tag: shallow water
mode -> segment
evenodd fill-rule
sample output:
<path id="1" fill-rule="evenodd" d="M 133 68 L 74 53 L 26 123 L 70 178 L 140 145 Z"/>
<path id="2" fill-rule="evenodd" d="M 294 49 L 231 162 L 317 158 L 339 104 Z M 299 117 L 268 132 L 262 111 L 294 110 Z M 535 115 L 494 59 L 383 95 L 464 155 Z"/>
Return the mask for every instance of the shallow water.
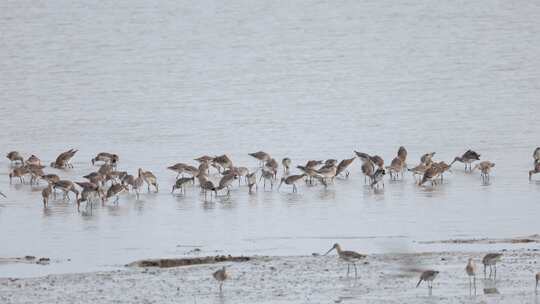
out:
<path id="1" fill-rule="evenodd" d="M 8 159 L 1 160 L 0 188 L 9 198 L 0 198 L 0 257 L 31 255 L 50 257 L 61 262 L 46 266 L 0 265 L 0 276 L 22 276 L 113 268 L 139 258 L 183 255 L 198 246 L 203 254 L 230 253 L 236 254 L 303 255 L 326 250 L 335 242 L 364 253 L 472 249 L 474 245 L 420 245 L 418 241 L 457 238 L 526 236 L 538 232 L 540 182 L 528 182 L 532 150 L 540 144 L 536 119 L 540 110 L 539 4 L 534 2 L 480 1 L 476 2 L 388 1 L 297 1 L 293 3 L 229 1 L 226 5 L 203 1 L 190 3 L 177 1 L 153 3 L 126 1 L 96 4 L 79 1 L 52 1 L 41 3 L 18 1 L 0 3 L 0 70 L 1 151 L 19 150 L 27 156 L 34 153 L 48 164 L 61 152 L 73 147 L 79 149 L 72 170 L 45 169 L 75 181 L 95 169 L 89 159 L 102 150 L 120 154 L 120 168 L 134 173 L 140 166 L 157 174 L 162 191 L 156 194 L 122 197 L 119 205 L 98 206 L 91 213 L 78 213 L 72 203 L 54 202 L 45 211 L 41 204 L 40 188 L 8 183 Z M 437 151 L 436 159 L 449 161 L 470 147 L 482 153 L 482 159 L 496 162 L 490 185 L 483 186 L 478 173 L 466 174 L 458 164 L 443 185 L 434 189 L 416 187 L 411 176 L 397 182 L 387 181 L 384 190 L 374 192 L 365 186 L 358 162 L 353 165 L 351 177 L 327 188 L 301 186 L 297 195 L 288 188 L 248 195 L 246 186 L 234 189 L 230 195 L 207 203 L 196 188 L 189 188 L 185 197 L 169 194 L 175 175 L 164 167 L 179 162 L 190 162 L 195 156 L 227 153 L 236 164 L 254 168 L 258 163 L 246 153 L 264 149 L 279 160 L 287 155 L 297 165 L 309 159 L 350 158 L 354 149 L 380 155 L 389 163 L 401 144 L 409 149 L 409 164 L 415 164 L 424 152 Z M 511 247 L 500 243 L 494 249 Z"/>

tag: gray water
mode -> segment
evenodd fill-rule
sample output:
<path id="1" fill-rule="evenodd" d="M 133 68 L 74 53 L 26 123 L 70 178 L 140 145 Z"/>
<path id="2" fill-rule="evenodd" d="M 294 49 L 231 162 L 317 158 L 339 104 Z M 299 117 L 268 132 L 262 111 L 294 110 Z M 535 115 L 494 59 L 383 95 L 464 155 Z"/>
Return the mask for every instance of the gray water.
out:
<path id="1" fill-rule="evenodd" d="M 122 196 L 119 205 L 98 206 L 91 212 L 78 213 L 73 202 L 53 201 L 46 210 L 41 203 L 41 187 L 8 183 L 9 160 L 1 158 L 0 188 L 9 198 L 0 198 L 0 257 L 47 256 L 58 262 L 48 266 L 0 265 L 0 276 L 31 276 L 57 272 L 86 271 L 115 268 L 138 258 L 186 255 L 197 246 L 203 255 L 224 254 L 305 255 L 326 250 L 336 241 L 345 247 L 366 253 L 474 249 L 476 245 L 424 245 L 418 242 L 456 238 L 513 237 L 538 233 L 540 182 L 527 180 L 533 149 L 540 144 L 537 119 L 540 108 L 540 3 L 533 1 L 229 1 L 225 4 L 208 1 L 108 2 L 58 1 L 5 1 L 0 4 L 0 125 L 2 154 L 14 150 L 37 155 L 47 164 L 67 148 L 79 149 L 72 170 L 45 169 L 64 178 L 81 181 L 81 176 L 97 169 L 90 164 L 91 157 L 104 150 L 120 154 L 120 169 L 134 173 L 139 166 L 157 174 L 162 191 L 156 194 Z M 190 162 L 202 154 L 228 154 L 236 164 L 256 168 L 257 162 L 246 154 L 263 149 L 277 159 L 290 156 L 296 166 L 309 159 L 350 158 L 355 150 L 382 155 L 389 164 L 401 144 L 409 149 L 409 165 L 416 165 L 421 154 L 436 150 L 436 159 L 449 161 L 471 147 L 496 164 L 489 185 L 482 185 L 479 173 L 467 174 L 459 163 L 441 187 L 417 187 L 409 174 L 403 181 L 387 182 L 384 190 L 374 191 L 366 186 L 357 160 L 349 180 L 338 180 L 327 188 L 301 186 L 297 195 L 287 188 L 248 195 L 246 186 L 235 187 L 231 194 L 206 203 L 197 188 L 189 188 L 185 196 L 169 194 L 176 175 L 164 168 L 177 162 Z M 498 250 L 511 245 L 496 244 L 489 247 Z"/>

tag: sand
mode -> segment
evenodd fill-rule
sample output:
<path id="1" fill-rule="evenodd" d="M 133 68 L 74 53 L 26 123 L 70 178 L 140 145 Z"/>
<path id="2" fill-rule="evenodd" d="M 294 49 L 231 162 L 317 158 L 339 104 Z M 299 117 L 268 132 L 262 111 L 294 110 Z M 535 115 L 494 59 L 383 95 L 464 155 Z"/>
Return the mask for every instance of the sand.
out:
<path id="1" fill-rule="evenodd" d="M 521 249 L 514 251 L 505 251 L 502 262 L 498 266 L 497 280 L 484 279 L 480 260 L 486 252 L 468 252 L 405 254 L 388 254 L 372 255 L 362 264 L 358 266 L 358 279 L 354 280 L 354 271 L 347 277 L 347 266 L 338 260 L 335 255 L 321 256 L 264 257 L 255 257 L 249 261 L 234 263 L 230 262 L 171 268 L 151 268 L 129 267 L 118 271 L 56 275 L 22 279 L 8 278 L 0 279 L 0 303 L 536 303 L 540 302 L 534 291 L 534 275 L 540 268 L 537 262 L 540 255 L 538 251 Z M 474 257 L 478 267 L 477 296 L 470 296 L 468 281 L 464 268 L 468 257 Z M 433 294 L 429 297 L 426 285 L 415 288 L 421 270 L 430 268 L 439 270 L 440 274 L 434 284 Z M 211 273 L 226 264 L 231 277 L 225 284 L 223 292 L 219 293 L 217 282 L 212 278 Z"/>

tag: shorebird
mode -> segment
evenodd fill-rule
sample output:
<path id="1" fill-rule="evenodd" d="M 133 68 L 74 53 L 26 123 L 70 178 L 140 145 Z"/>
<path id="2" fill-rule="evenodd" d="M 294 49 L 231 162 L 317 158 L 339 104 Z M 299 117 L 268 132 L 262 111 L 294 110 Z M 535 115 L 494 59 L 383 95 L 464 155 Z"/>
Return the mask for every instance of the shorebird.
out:
<path id="1" fill-rule="evenodd" d="M 247 176 L 249 173 L 249 169 L 245 167 L 233 167 L 233 172 L 235 172 L 238 177 L 238 182 L 240 187 L 241 179 L 243 177 L 247 184 Z"/>
<path id="2" fill-rule="evenodd" d="M 283 183 L 287 184 L 288 185 L 292 185 L 293 187 L 293 192 L 297 192 L 296 182 L 302 179 L 306 176 L 305 172 L 304 174 L 296 175 L 291 175 L 285 178 L 285 177 L 282 178 L 280 183 L 278 187 L 278 191 Z"/>
<path id="3" fill-rule="evenodd" d="M 135 191 L 137 200 L 138 200 L 140 195 L 140 191 L 144 185 L 144 181 L 143 177 L 139 176 L 135 177 L 132 175 L 126 175 L 122 180 L 122 184 L 131 186 L 131 189 Z"/>
<path id="4" fill-rule="evenodd" d="M 338 258 L 343 261 L 347 262 L 348 267 L 347 270 L 347 276 L 349 276 L 350 269 L 350 265 L 352 264 L 355 270 L 355 278 L 357 278 L 357 273 L 356 262 L 357 262 L 364 259 L 368 256 L 363 254 L 362 254 L 352 251 L 343 251 L 340 246 L 340 245 L 336 243 L 323 255 L 328 255 L 331 251 L 335 249 L 336 250 L 338 254 Z"/>
<path id="5" fill-rule="evenodd" d="M 310 160 L 306 163 L 305 168 L 310 169 L 314 169 L 318 166 L 322 164 L 324 162 L 317 160 Z"/>
<path id="6" fill-rule="evenodd" d="M 534 150 L 533 154 L 533 157 L 534 161 L 540 160 L 540 147 L 538 147 Z"/>
<path id="7" fill-rule="evenodd" d="M 443 180 L 443 175 L 446 171 L 450 171 L 451 173 L 450 165 L 449 165 L 443 161 L 439 161 L 441 162 L 432 162 L 431 166 L 436 169 L 438 173 L 438 178 L 439 176 L 441 183 Z"/>
<path id="8" fill-rule="evenodd" d="M 205 197 L 205 201 L 207 197 L 207 191 L 212 191 L 214 192 L 216 197 L 217 197 L 217 190 L 213 183 L 209 180 L 206 180 L 200 184 L 202 190 L 203 190 Z M 212 200 L 212 192 L 211 195 L 210 193 Z"/>
<path id="9" fill-rule="evenodd" d="M 9 173 L 10 185 L 12 182 L 12 178 L 14 178 L 18 177 L 21 183 L 24 183 L 24 176 L 28 174 L 30 174 L 30 172 L 26 166 L 20 166 L 22 167 L 17 167 L 13 168 L 11 172 Z"/>
<path id="10" fill-rule="evenodd" d="M 264 178 L 263 183 L 263 188 L 265 191 L 266 187 L 266 183 L 267 179 L 270 183 L 271 189 L 273 189 L 274 172 L 269 170 L 265 168 L 263 168 L 261 172 L 262 172 L 259 181 Z"/>
<path id="11" fill-rule="evenodd" d="M 120 183 L 116 184 L 113 184 L 108 190 L 106 194 L 106 200 L 114 196 L 115 198 L 114 203 L 117 204 L 118 204 L 119 199 L 119 195 L 123 193 L 123 192 L 127 192 L 128 190 L 127 186 L 123 185 Z"/>
<path id="12" fill-rule="evenodd" d="M 397 180 L 401 172 L 403 178 L 403 174 L 404 164 L 400 157 L 395 157 L 392 161 L 389 167 L 388 165 L 386 168 L 390 174 L 390 178 L 393 180 Z"/>
<path id="13" fill-rule="evenodd" d="M 306 184 L 308 181 L 311 185 L 312 183 L 312 179 L 318 175 L 317 170 L 316 170 L 312 168 L 307 168 L 309 167 L 305 166 L 298 165 L 297 168 L 307 175 Z"/>
<path id="14" fill-rule="evenodd" d="M 465 171 L 467 171 L 467 166 L 471 172 L 472 170 L 472 163 L 477 160 L 480 160 L 480 154 L 476 153 L 476 152 L 469 149 L 460 157 L 456 157 L 450 165 L 450 166 L 457 161 L 465 164 Z"/>
<path id="15" fill-rule="evenodd" d="M 212 163 L 213 157 L 211 157 L 207 155 L 204 155 L 200 157 L 193 159 L 196 161 L 200 164 L 204 163 L 209 164 L 211 161 Z"/>
<path id="16" fill-rule="evenodd" d="M 380 168 L 378 169 L 383 169 L 384 167 L 384 161 L 381 156 L 375 155 L 373 156 L 371 156 L 370 159 L 373 163 L 374 164 Z"/>
<path id="17" fill-rule="evenodd" d="M 82 177 L 87 179 L 91 182 L 95 184 L 103 184 L 105 177 L 97 172 L 93 172 L 89 174 L 88 174 Z"/>
<path id="18" fill-rule="evenodd" d="M 207 174 L 209 171 L 209 167 L 208 163 L 204 163 L 204 162 L 200 164 L 198 168 L 190 165 L 185 166 L 184 171 L 184 173 L 189 174 L 194 177 L 198 177 L 197 176 L 200 172 L 204 174 Z"/>
<path id="19" fill-rule="evenodd" d="M 20 166 L 24 164 L 24 160 L 21 154 L 17 151 L 10 151 L 12 152 L 7 153 L 6 157 L 10 160 L 12 166 L 17 162 L 19 162 Z"/>
<path id="20" fill-rule="evenodd" d="M 490 270 L 489 278 L 490 277 L 491 279 L 493 268 L 494 270 L 494 278 L 496 278 L 496 272 L 497 274 L 496 267 L 496 263 L 501 260 L 503 254 L 499 253 L 488 253 L 483 257 L 482 262 L 484 266 L 484 278 L 486 275 L 486 267 L 489 266 Z"/>
<path id="21" fill-rule="evenodd" d="M 370 161 L 370 156 L 366 153 L 355 151 L 354 151 L 358 158 L 359 157 L 363 162 Z"/>
<path id="22" fill-rule="evenodd" d="M 361 167 L 362 171 L 365 177 L 364 182 L 367 183 L 367 178 L 369 178 L 369 182 L 371 183 L 373 178 L 373 173 L 374 175 L 375 168 L 373 164 L 370 160 L 366 160 L 368 161 L 364 161 Z"/>
<path id="23" fill-rule="evenodd" d="M 105 181 L 105 182 L 110 181 L 114 184 L 119 183 L 121 183 L 122 179 L 129 174 L 125 171 L 111 171 L 104 175 Z"/>
<path id="24" fill-rule="evenodd" d="M 418 185 L 422 186 L 425 183 L 429 181 L 433 187 L 437 182 L 437 178 L 439 177 L 440 171 L 435 167 L 429 167 L 424 173 L 422 178 Z"/>
<path id="25" fill-rule="evenodd" d="M 257 190 L 257 179 L 256 172 L 251 172 L 253 173 L 249 173 L 246 177 L 247 178 L 247 182 L 249 189 L 249 195 L 250 193 L 251 195 L 253 186 L 255 186 L 256 190 Z"/>
<path id="26" fill-rule="evenodd" d="M 75 196 L 76 201 L 78 199 L 79 191 L 75 188 L 75 184 L 72 182 L 68 180 L 59 180 L 58 182 L 54 183 L 53 188 L 54 190 L 58 189 L 64 192 L 64 199 L 66 199 L 70 200 L 69 196 L 69 192 L 73 192 L 74 193 L 76 197 Z"/>
<path id="27" fill-rule="evenodd" d="M 83 189 L 80 196 L 77 200 L 77 210 L 80 211 L 80 203 L 85 201 L 90 202 L 91 208 L 92 206 L 92 202 L 90 201 L 92 198 L 96 198 L 101 199 L 103 204 L 105 198 L 105 194 L 100 187 L 96 184 L 89 182 L 74 182 L 78 185 Z"/>
<path id="28" fill-rule="evenodd" d="M 226 269 L 224 265 L 220 270 L 215 271 L 213 274 L 214 279 L 216 279 L 219 283 L 220 284 L 219 286 L 220 294 L 222 291 L 222 287 L 224 282 L 229 276 L 226 271 Z"/>
<path id="29" fill-rule="evenodd" d="M 540 173 L 540 160 L 536 160 L 534 165 L 534 169 L 529 171 L 529 180 L 532 180 L 532 175 L 539 173 Z"/>
<path id="30" fill-rule="evenodd" d="M 473 168 L 472 170 L 479 169 L 481 172 L 481 177 L 483 182 L 489 182 L 490 178 L 490 176 L 489 174 L 491 170 L 495 165 L 496 164 L 489 161 L 482 161 Z"/>
<path id="31" fill-rule="evenodd" d="M 54 174 L 47 174 L 40 177 L 48 183 L 48 185 L 52 187 L 54 184 L 60 180 L 60 178 L 58 175 Z M 54 189 L 52 189 L 53 194 L 56 196 Z"/>
<path id="32" fill-rule="evenodd" d="M 44 208 L 46 208 L 47 207 L 50 196 L 52 193 L 53 189 L 51 184 L 50 183 L 47 187 L 42 190 L 42 196 Z"/>
<path id="33" fill-rule="evenodd" d="M 218 172 L 221 172 L 221 170 L 230 169 L 233 165 L 232 161 L 228 156 L 224 154 L 225 155 L 217 156 L 213 159 L 212 164 L 217 165 L 218 167 Z"/>
<path id="34" fill-rule="evenodd" d="M 316 170 L 317 175 L 316 176 L 323 184 L 323 185 L 327 186 L 327 181 L 329 178 L 332 182 L 333 181 L 336 175 L 337 169 L 335 165 L 331 165 L 333 166 L 327 166 L 322 168 L 318 170 Z"/>
<path id="35" fill-rule="evenodd" d="M 102 175 L 105 176 L 110 174 L 114 170 L 113 166 L 110 165 L 106 163 L 102 165 L 101 165 L 97 172 Z"/>
<path id="36" fill-rule="evenodd" d="M 416 287 L 420 287 L 419 286 L 423 280 L 424 281 L 427 283 L 430 295 L 433 287 L 433 282 L 439 273 L 439 271 L 431 270 L 427 270 L 421 273 L 420 279 L 417 284 Z"/>
<path id="37" fill-rule="evenodd" d="M 259 161 L 259 165 L 262 167 L 266 161 L 267 161 L 271 158 L 269 154 L 265 152 L 261 151 L 257 151 L 259 152 L 249 153 L 248 155 L 253 157 L 257 159 Z"/>
<path id="38" fill-rule="evenodd" d="M 469 285 L 470 293 L 472 293 L 472 289 L 474 285 L 474 291 L 476 296 L 476 266 L 473 259 L 471 258 L 469 258 L 468 262 L 465 268 L 465 270 L 469 278 Z"/>
<path id="39" fill-rule="evenodd" d="M 227 195 L 230 195 L 230 188 L 229 188 L 234 180 L 238 178 L 235 172 L 232 172 L 222 177 L 217 188 L 216 187 L 216 191 L 219 191 L 226 188 L 227 190 Z"/>
<path id="40" fill-rule="evenodd" d="M 350 174 L 350 173 L 347 169 L 354 161 L 356 157 L 355 157 L 348 159 L 344 159 L 338 163 L 336 170 L 336 176 L 338 176 L 343 173 L 345 173 L 345 177 L 348 178 Z"/>
<path id="41" fill-rule="evenodd" d="M 381 157 L 377 155 L 371 156 L 368 154 L 362 152 L 354 151 L 357 156 L 365 163 L 365 162 L 369 161 L 380 168 L 381 169 L 383 169 L 384 165 L 384 161 Z"/>
<path id="42" fill-rule="evenodd" d="M 374 188 L 376 185 L 378 189 L 378 185 L 381 181 L 384 189 L 384 182 L 383 178 L 386 173 L 384 169 L 377 169 L 373 175 L 372 177 L 371 188 Z"/>
<path id="43" fill-rule="evenodd" d="M 55 161 L 51 163 L 51 167 L 56 168 L 62 169 L 63 168 L 73 168 L 73 166 L 70 162 L 70 161 L 77 152 L 79 150 L 71 149 L 67 151 L 62 153 L 57 157 Z"/>
<path id="44" fill-rule="evenodd" d="M 105 152 L 100 152 L 94 158 L 93 157 L 91 161 L 93 165 L 97 162 L 100 161 L 113 166 L 115 168 L 119 160 L 119 156 L 116 154 Z"/>
<path id="45" fill-rule="evenodd" d="M 148 192 L 150 192 L 150 187 L 151 185 L 154 186 L 156 194 L 158 192 L 158 188 L 157 179 L 155 175 L 151 172 L 149 171 L 145 171 L 141 168 L 139 168 L 138 171 L 138 176 L 142 178 L 147 185 L 148 189 Z"/>
<path id="46" fill-rule="evenodd" d="M 186 169 L 187 164 L 183 163 L 176 163 L 175 165 L 169 166 L 166 168 L 172 171 L 177 173 L 176 179 L 178 179 L 183 172 L 184 174 L 185 167 Z"/>
<path id="47" fill-rule="evenodd" d="M 274 180 L 277 176 L 278 166 L 278 162 L 273 158 L 271 158 L 267 161 L 266 162 L 264 168 L 265 169 L 272 172 L 273 174 Z"/>
<path id="48" fill-rule="evenodd" d="M 44 174 L 43 168 L 45 168 L 45 167 L 40 165 L 36 165 L 32 164 L 33 165 L 26 165 L 31 176 L 30 183 L 31 186 L 34 182 L 37 184 L 39 184 L 39 180 Z"/>
<path id="49" fill-rule="evenodd" d="M 431 165 L 433 156 L 437 153 L 435 152 L 429 152 L 431 153 L 427 153 L 421 156 L 420 161 L 420 163 L 425 165 L 427 166 Z"/>
<path id="50" fill-rule="evenodd" d="M 411 169 L 408 169 L 408 171 L 412 172 L 414 178 L 416 179 L 414 180 L 420 182 L 423 175 L 424 175 L 425 171 L 431 167 L 431 163 L 430 165 L 426 165 L 422 163 Z M 417 177 L 418 175 L 418 179 Z"/>
<path id="51" fill-rule="evenodd" d="M 41 161 L 38 157 L 32 154 L 29 158 L 25 161 L 26 165 L 31 165 L 42 166 Z"/>
<path id="52" fill-rule="evenodd" d="M 329 167 L 336 166 L 338 163 L 337 159 L 327 159 L 324 163 L 323 167 Z"/>
<path id="53" fill-rule="evenodd" d="M 290 167 L 292 163 L 291 159 L 286 157 L 282 159 L 282 165 L 284 169 L 284 173 L 282 173 L 286 176 L 289 175 L 290 171 Z"/>
<path id="54" fill-rule="evenodd" d="M 408 152 L 404 146 L 400 146 L 397 153 L 397 157 L 401 160 L 404 166 L 404 170 L 407 166 L 406 161 Z"/>
<path id="55" fill-rule="evenodd" d="M 175 189 L 181 189 L 181 193 L 185 194 L 185 183 L 186 185 L 189 181 L 190 182 L 194 183 L 194 177 L 189 178 L 185 177 L 183 177 L 176 180 L 175 185 L 173 185 L 171 193 L 174 193 Z"/>

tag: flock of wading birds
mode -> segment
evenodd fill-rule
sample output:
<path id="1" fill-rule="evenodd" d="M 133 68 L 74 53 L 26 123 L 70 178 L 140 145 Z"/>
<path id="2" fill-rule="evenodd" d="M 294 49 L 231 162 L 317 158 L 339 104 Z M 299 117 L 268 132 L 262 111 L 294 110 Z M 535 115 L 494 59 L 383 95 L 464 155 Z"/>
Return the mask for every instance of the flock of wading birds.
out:
<path id="1" fill-rule="evenodd" d="M 419 164 L 411 169 L 407 165 L 407 151 L 402 145 L 388 167 L 382 157 L 355 151 L 355 157 L 338 162 L 335 158 L 324 161 L 310 160 L 304 165 L 296 166 L 303 173 L 290 175 L 292 162 L 290 158 L 283 158 L 281 162 L 283 169 L 283 176 L 280 181 L 278 190 L 283 183 L 292 186 L 292 192 L 297 192 L 296 183 L 303 181 L 310 184 L 318 182 L 325 186 L 339 176 L 349 177 L 348 169 L 357 157 L 362 161 L 361 169 L 365 177 L 365 181 L 372 188 L 384 186 L 384 176 L 388 173 L 392 180 L 402 179 L 404 170 L 410 171 L 420 186 L 429 182 L 432 187 L 442 182 L 444 173 L 456 162 L 465 163 L 465 171 L 480 170 L 483 183 L 489 182 L 489 174 L 495 163 L 483 160 L 472 167 L 473 162 L 480 161 L 480 154 L 472 150 L 468 150 L 448 164 L 443 161 L 438 162 L 433 159 L 435 152 L 427 153 L 421 156 Z M 10 182 L 17 177 L 23 184 L 25 175 L 30 177 L 30 184 L 39 184 L 39 180 L 45 180 L 48 184 L 42 191 L 43 204 L 46 208 L 50 198 L 58 190 L 63 191 L 63 199 L 69 200 L 69 193 L 74 192 L 78 210 L 82 201 L 92 206 L 92 200 L 101 200 L 103 205 L 108 199 L 115 197 L 114 203 L 118 203 L 119 195 L 125 192 L 134 191 L 138 197 L 141 190 L 146 183 L 148 193 L 153 188 L 157 193 L 158 189 L 157 177 L 151 172 L 139 168 L 136 176 L 116 169 L 120 158 L 117 154 L 102 152 L 91 159 L 92 164 L 101 163 L 99 169 L 83 177 L 89 181 L 75 182 L 62 179 L 57 174 L 45 174 L 41 160 L 33 154 L 26 161 L 18 151 L 8 152 L 7 157 L 11 162 Z M 266 152 L 261 151 L 248 154 L 259 161 L 259 167 L 251 173 L 247 167 L 236 167 L 227 155 L 211 157 L 207 155 L 194 159 L 200 164 L 196 167 L 185 163 L 178 163 L 166 168 L 177 174 L 171 193 L 178 189 L 185 194 L 185 184 L 194 183 L 196 178 L 206 199 L 208 191 L 212 200 L 212 192 L 217 196 L 219 191 L 226 191 L 230 196 L 230 189 L 236 179 L 240 185 L 242 178 L 247 185 L 250 193 L 258 187 L 258 183 L 263 179 L 263 188 L 269 182 L 271 190 L 277 178 L 279 163 Z M 347 277 L 352 264 L 357 279 L 356 263 L 368 256 L 352 251 L 343 251 L 339 244 L 335 244 L 325 255 L 336 249 L 339 259 L 347 263 Z M 71 149 L 60 154 L 49 166 L 60 169 L 74 168 L 70 161 L 78 151 Z M 496 263 L 502 259 L 502 253 L 488 253 L 482 260 L 485 276 L 488 265 L 490 269 L 489 277 L 496 277 Z M 433 283 L 440 271 L 426 270 L 421 275 L 416 287 L 425 281 L 431 294 Z M 474 288 L 476 294 L 476 267 L 472 257 L 467 264 L 465 270 L 469 278 L 470 291 Z M 533 169 L 529 171 L 529 180 L 535 174 L 540 172 L 540 146 L 533 151 Z M 219 288 L 221 292 L 223 283 L 229 276 L 224 267 L 213 273 L 213 277 L 220 283 Z M 221 176 L 219 182 L 215 184 L 210 179 L 210 168 L 215 168 Z M 535 277 L 537 291 L 540 278 L 540 272 Z"/>

